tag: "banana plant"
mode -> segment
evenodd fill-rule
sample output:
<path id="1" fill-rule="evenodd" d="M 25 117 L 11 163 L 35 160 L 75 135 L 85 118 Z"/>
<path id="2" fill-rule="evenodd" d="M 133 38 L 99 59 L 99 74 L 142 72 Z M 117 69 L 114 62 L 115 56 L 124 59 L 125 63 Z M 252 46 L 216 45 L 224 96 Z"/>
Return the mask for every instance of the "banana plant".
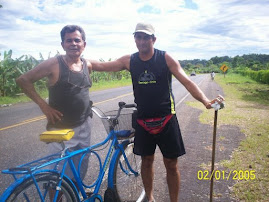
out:
<path id="1" fill-rule="evenodd" d="M 7 51 L 9 52 L 5 51 L 3 56 L 3 60 L 0 60 L 0 95 L 3 96 L 13 96 L 21 92 L 21 90 L 16 84 L 15 79 L 19 76 L 34 68 L 39 63 L 44 60 L 41 56 L 41 60 L 37 60 L 33 57 L 28 55 L 23 55 L 20 57 L 16 59 L 12 59 L 12 50 Z M 35 85 L 39 91 L 40 88 L 41 89 L 46 88 L 46 82 L 45 80 L 41 80 L 35 83 Z"/>
<path id="2" fill-rule="evenodd" d="M 16 84 L 14 78 L 14 67 L 17 65 L 18 61 L 11 58 L 12 54 L 12 50 L 7 51 L 4 51 L 3 60 L 0 61 L 0 76 L 1 74 L 0 81 L 0 95 L 2 96 L 6 96 L 11 93 L 16 89 Z"/>

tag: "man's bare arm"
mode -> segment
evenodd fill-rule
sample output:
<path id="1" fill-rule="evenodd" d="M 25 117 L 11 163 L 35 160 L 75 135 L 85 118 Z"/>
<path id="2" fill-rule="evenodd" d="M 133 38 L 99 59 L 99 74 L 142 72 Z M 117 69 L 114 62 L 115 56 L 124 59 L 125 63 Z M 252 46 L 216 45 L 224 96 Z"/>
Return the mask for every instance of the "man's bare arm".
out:
<path id="1" fill-rule="evenodd" d="M 123 70 L 129 70 L 130 56 L 131 55 L 126 55 L 114 61 L 104 62 L 94 60 L 90 60 L 90 62 L 92 65 L 92 70 L 96 71 L 100 71 L 115 72 Z"/>
<path id="2" fill-rule="evenodd" d="M 40 96 L 36 91 L 35 87 L 34 86 L 34 82 L 46 77 L 52 77 L 52 68 L 53 68 L 55 64 L 55 60 L 51 59 L 48 60 L 43 62 L 38 65 L 34 68 L 28 72 L 22 75 L 16 79 L 16 83 L 22 88 L 23 92 L 37 104 L 46 116 L 49 122 L 54 123 L 59 120 L 61 119 L 62 115 L 60 112 L 50 107 Z"/>
<path id="3" fill-rule="evenodd" d="M 182 68 L 177 60 L 174 60 L 171 56 L 166 53 L 165 57 L 168 66 L 173 75 L 177 78 L 177 80 L 181 82 L 194 98 L 204 104 L 204 106 L 208 109 L 212 108 L 211 107 L 211 105 L 217 98 L 211 101 L 210 101 L 196 84 L 192 81 L 191 81 Z"/>

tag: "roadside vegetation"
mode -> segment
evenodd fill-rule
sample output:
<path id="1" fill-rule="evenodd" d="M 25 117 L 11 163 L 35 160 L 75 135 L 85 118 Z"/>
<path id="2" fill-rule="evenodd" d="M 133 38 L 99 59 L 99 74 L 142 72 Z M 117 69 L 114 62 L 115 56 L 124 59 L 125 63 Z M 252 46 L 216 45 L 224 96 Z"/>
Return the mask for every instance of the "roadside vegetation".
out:
<path id="1" fill-rule="evenodd" d="M 187 73 L 193 72 L 198 73 L 221 72 L 220 68 L 223 64 L 229 67 L 228 72 L 234 72 L 239 73 L 245 76 L 249 76 L 259 82 L 269 84 L 269 55 L 259 54 L 249 54 L 251 55 L 236 56 L 232 58 L 227 56 L 219 57 L 215 56 L 209 60 L 202 60 L 198 59 L 190 60 L 181 60 L 179 61 L 181 65 Z M 22 55 L 21 57 L 14 59 L 12 57 L 12 50 L 4 51 L 2 56 L 0 52 L 0 99 L 6 97 L 10 97 L 15 98 L 22 93 L 21 89 L 16 85 L 15 79 L 22 74 L 34 68 L 38 64 L 43 61 L 51 57 L 50 53 L 46 59 L 42 54 L 41 53 L 38 59 L 33 57 L 30 55 Z M 92 71 L 91 76 L 94 86 L 99 86 L 104 83 L 109 82 L 119 81 L 130 80 L 131 77 L 129 71 L 111 72 L 110 73 L 104 72 L 98 72 Z M 36 82 L 35 86 L 38 92 L 42 92 L 47 88 L 45 78 Z M 102 58 L 100 61 L 104 61 Z"/>
<path id="2" fill-rule="evenodd" d="M 113 88 L 121 87 L 131 85 L 131 78 L 127 79 L 116 80 L 97 82 L 93 82 L 91 89 L 90 87 L 90 92 L 91 92 Z M 32 100 L 26 96 L 22 93 L 20 93 L 14 96 L 10 96 L 0 97 L 0 106 L 8 106 L 11 104 L 13 104 L 23 102 L 28 102 Z M 44 99 L 48 97 L 48 93 L 47 89 L 42 89 L 44 90 L 39 91 L 40 94 Z"/>
<path id="3" fill-rule="evenodd" d="M 29 101 L 30 99 L 25 96 L 20 88 L 16 84 L 15 79 L 21 75 L 32 69 L 41 62 L 46 59 L 40 54 L 40 58 L 38 59 L 28 55 L 24 55 L 18 58 L 14 59 L 12 57 L 12 49 L 3 53 L 2 59 L 0 53 L 0 105 L 10 104 Z M 89 91 L 103 90 L 103 89 L 119 87 L 129 85 L 131 84 L 131 77 L 129 72 L 124 70 L 119 72 L 97 72 L 93 71 L 91 74 L 92 83 L 92 87 Z M 47 86 L 47 82 L 45 78 L 41 80 L 36 82 L 35 85 L 36 90 L 40 93 L 43 98 L 48 97 Z M 51 57 L 49 53 L 48 58 Z M 104 61 L 101 58 L 100 61 Z"/>
<path id="4" fill-rule="evenodd" d="M 218 124 L 238 126 L 245 135 L 245 139 L 241 142 L 239 147 L 232 153 L 231 159 L 220 162 L 220 164 L 230 171 L 254 171 L 255 175 L 255 179 L 243 180 L 238 180 L 232 188 L 232 193 L 233 197 L 241 201 L 269 201 L 269 118 L 269 85 L 259 83 L 247 77 L 237 74 L 227 74 L 226 76 L 220 75 L 216 75 L 216 82 L 223 88 L 225 96 L 226 107 L 219 112 Z M 213 110 L 206 110 L 197 102 L 190 102 L 189 105 L 204 110 L 200 117 L 200 121 L 205 124 L 212 123 Z"/>

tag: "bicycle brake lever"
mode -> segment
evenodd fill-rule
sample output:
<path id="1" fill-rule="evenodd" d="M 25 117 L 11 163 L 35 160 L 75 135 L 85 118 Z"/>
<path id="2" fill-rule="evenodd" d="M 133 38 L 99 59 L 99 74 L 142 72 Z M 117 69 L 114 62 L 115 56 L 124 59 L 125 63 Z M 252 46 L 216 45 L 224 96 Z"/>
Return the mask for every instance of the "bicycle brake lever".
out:
<path id="1" fill-rule="evenodd" d="M 118 105 L 120 108 L 124 108 L 122 107 L 126 105 L 126 103 L 124 102 L 119 102 Z"/>

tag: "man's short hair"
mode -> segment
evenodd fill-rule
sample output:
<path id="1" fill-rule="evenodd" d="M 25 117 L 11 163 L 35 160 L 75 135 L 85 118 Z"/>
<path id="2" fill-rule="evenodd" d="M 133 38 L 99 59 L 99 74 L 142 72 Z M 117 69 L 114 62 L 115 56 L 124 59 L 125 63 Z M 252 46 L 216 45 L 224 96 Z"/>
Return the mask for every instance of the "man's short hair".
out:
<path id="1" fill-rule="evenodd" d="M 85 33 L 82 27 L 81 27 L 77 25 L 67 25 L 64 27 L 63 28 L 60 33 L 61 35 L 61 39 L 63 43 L 66 32 L 67 33 L 71 33 L 76 31 L 77 30 L 80 32 L 82 37 L 83 41 L 86 41 L 86 38 Z"/>

